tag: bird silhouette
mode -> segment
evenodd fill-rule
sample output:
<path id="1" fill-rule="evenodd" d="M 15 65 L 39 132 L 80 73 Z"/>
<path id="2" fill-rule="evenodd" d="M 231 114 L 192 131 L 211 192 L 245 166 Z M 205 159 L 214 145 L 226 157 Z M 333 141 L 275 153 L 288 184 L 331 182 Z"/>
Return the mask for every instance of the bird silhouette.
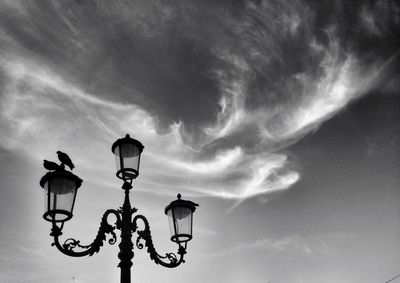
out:
<path id="1" fill-rule="evenodd" d="M 65 165 L 68 166 L 72 171 L 74 167 L 75 167 L 71 160 L 67 154 L 60 151 L 57 151 L 57 154 L 59 159 L 61 163 L 61 165 Z"/>
<path id="2" fill-rule="evenodd" d="M 46 160 L 43 160 L 43 164 L 44 168 L 51 171 L 56 170 L 62 169 L 63 167 L 62 165 L 58 165 L 57 163 Z"/>

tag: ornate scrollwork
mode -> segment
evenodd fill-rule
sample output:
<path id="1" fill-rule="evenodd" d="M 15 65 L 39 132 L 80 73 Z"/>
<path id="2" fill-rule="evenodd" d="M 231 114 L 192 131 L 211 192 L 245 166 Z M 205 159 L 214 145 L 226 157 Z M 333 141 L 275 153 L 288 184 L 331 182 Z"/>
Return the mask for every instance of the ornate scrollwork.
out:
<path id="1" fill-rule="evenodd" d="M 50 235 L 54 237 L 54 245 L 63 253 L 69 256 L 76 257 L 80 257 L 88 255 L 91 256 L 98 252 L 106 240 L 106 234 L 112 235 L 107 242 L 112 245 L 116 243 L 117 237 L 114 231 L 116 229 L 121 230 L 121 240 L 119 257 L 121 260 L 119 266 L 122 270 L 129 269 L 132 264 L 131 260 L 133 256 L 133 244 L 131 241 L 131 233 L 137 233 L 136 246 L 139 249 L 146 247 L 151 259 L 157 264 L 170 268 L 176 267 L 183 263 L 186 252 L 186 245 L 179 244 L 177 254 L 173 253 L 165 253 L 165 255 L 161 255 L 156 252 L 152 239 L 149 224 L 146 218 L 142 215 L 136 215 L 131 222 L 131 216 L 138 210 L 130 206 L 128 198 L 126 198 L 124 205 L 121 209 L 117 210 L 110 209 L 105 212 L 102 218 L 98 234 L 92 243 L 88 245 L 82 245 L 79 240 L 68 238 L 62 245 L 58 239 L 62 234 L 63 223 L 59 228 L 54 222 Z M 116 221 L 115 225 L 109 224 L 107 220 L 110 214 L 116 215 Z M 138 220 L 142 221 L 144 228 L 142 229 L 138 227 Z"/>
<path id="2" fill-rule="evenodd" d="M 148 222 L 146 218 L 142 215 L 136 215 L 132 222 L 132 231 L 137 232 L 138 236 L 136 240 L 136 245 L 138 249 L 142 249 L 146 246 L 151 259 L 157 264 L 167 267 L 172 268 L 177 266 L 184 262 L 183 258 L 186 251 L 184 247 L 180 246 L 178 250 L 179 260 L 176 254 L 172 253 L 167 253 L 163 256 L 157 253 L 154 247 Z M 144 229 L 140 230 L 138 227 L 137 222 L 140 218 L 144 225 Z M 143 246 L 142 239 L 145 243 Z M 162 260 L 166 259 L 167 262 Z"/>
<path id="3" fill-rule="evenodd" d="M 117 210 L 110 209 L 105 212 L 102 218 L 100 226 L 98 233 L 96 237 L 92 243 L 88 245 L 81 245 L 79 240 L 76 240 L 72 238 L 68 238 L 62 245 L 59 241 L 59 236 L 63 234 L 61 231 L 62 227 L 58 227 L 54 223 L 51 234 L 54 238 L 54 242 L 52 245 L 57 247 L 61 252 L 69 256 L 78 257 L 86 256 L 87 255 L 91 256 L 95 253 L 98 253 L 103 243 L 106 239 L 106 234 L 110 234 L 111 238 L 107 242 L 112 245 L 116 243 L 117 239 L 115 232 L 114 233 L 115 228 L 119 228 L 121 221 L 120 215 Z M 109 224 L 107 219 L 110 214 L 114 214 L 117 219 L 115 226 Z M 75 251 L 76 248 L 82 249 L 84 251 Z"/>

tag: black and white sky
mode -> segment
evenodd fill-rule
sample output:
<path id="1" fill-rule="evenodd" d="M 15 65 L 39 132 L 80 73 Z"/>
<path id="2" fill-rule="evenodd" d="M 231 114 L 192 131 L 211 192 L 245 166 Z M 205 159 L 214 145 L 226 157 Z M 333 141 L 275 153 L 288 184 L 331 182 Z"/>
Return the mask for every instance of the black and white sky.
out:
<path id="1" fill-rule="evenodd" d="M 50 225 L 43 220 L 43 193 L 38 181 L 45 172 L 42 159 L 56 160 L 56 150 L 66 151 L 76 164 L 75 172 L 85 181 L 78 195 L 73 219 L 65 225 L 65 234 L 89 242 L 95 237 L 103 211 L 121 206 L 123 193 L 115 176 L 115 163 L 110 149 L 113 142 L 127 133 L 144 143 L 140 175 L 131 194 L 134 205 L 149 218 L 156 247 L 166 252 L 177 248 L 169 240 L 168 223 L 162 209 L 179 193 L 201 205 L 195 214 L 194 240 L 189 243 L 187 261 L 182 267 L 170 270 L 154 265 L 144 251 L 136 251 L 132 273 L 134 282 L 147 282 L 290 283 L 382 283 L 400 272 L 400 57 L 400 3 L 394 0 L 368 1 L 154 1 L 150 0 L 44 1 L 0 0 L 0 282 L 119 282 L 117 247 L 106 245 L 97 256 L 82 259 L 68 258 L 51 246 Z"/>

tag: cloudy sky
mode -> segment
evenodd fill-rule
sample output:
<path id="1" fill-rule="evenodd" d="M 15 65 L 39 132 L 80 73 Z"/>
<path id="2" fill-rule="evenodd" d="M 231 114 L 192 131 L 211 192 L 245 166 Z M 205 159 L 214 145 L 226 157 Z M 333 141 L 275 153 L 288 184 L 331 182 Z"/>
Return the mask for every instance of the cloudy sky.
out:
<path id="1" fill-rule="evenodd" d="M 122 203 L 121 183 L 115 176 L 115 161 L 110 149 L 113 142 L 127 133 L 144 143 L 140 176 L 135 182 L 130 200 L 149 219 L 155 244 L 160 253 L 177 250 L 169 240 L 169 230 L 164 208 L 178 194 L 201 204 L 195 215 L 194 239 L 189 243 L 186 263 L 173 270 L 154 265 L 144 251 L 136 249 L 132 274 L 133 282 L 252 283 L 382 283 L 400 273 L 400 38 L 400 4 L 396 1 L 154 1 L 150 0 L 90 1 L 34 1 L 0 0 L 0 282 L 66 283 L 71 282 L 119 282 L 118 247 L 106 244 L 98 254 L 89 258 L 69 258 L 51 246 L 50 223 L 43 221 L 43 192 L 38 183 L 45 171 L 41 160 L 57 160 L 56 150 L 67 152 L 76 164 L 75 173 L 85 181 L 78 194 L 73 219 L 64 226 L 64 235 L 89 243 L 96 235 L 102 213 L 109 208 L 118 208 Z"/>

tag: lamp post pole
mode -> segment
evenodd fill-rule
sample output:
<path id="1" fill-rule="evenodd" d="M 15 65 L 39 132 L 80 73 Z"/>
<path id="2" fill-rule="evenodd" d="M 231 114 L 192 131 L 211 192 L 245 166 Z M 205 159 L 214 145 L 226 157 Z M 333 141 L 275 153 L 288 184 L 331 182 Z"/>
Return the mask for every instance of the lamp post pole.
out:
<path id="1" fill-rule="evenodd" d="M 82 182 L 80 178 L 65 169 L 65 165 L 74 168 L 72 162 L 66 154 L 59 156 L 61 164 L 44 160 L 44 166 L 49 172 L 42 177 L 40 184 L 45 190 L 46 194 L 44 219 L 52 223 L 51 235 L 54 239 L 53 246 L 66 255 L 76 257 L 91 256 L 99 251 L 106 239 L 106 235 L 111 235 L 107 242 L 112 245 L 116 243 L 117 237 L 114 231 L 116 229 L 120 230 L 121 234 L 118 257 L 120 261 L 118 266 L 121 270 L 121 283 L 130 283 L 132 261 L 134 254 L 133 250 L 135 246 L 139 249 L 146 247 L 151 259 L 157 264 L 170 268 L 176 267 L 183 263 L 188 241 L 192 239 L 192 233 L 193 213 L 198 205 L 188 200 L 182 200 L 178 193 L 178 199 L 172 202 L 166 207 L 165 212 L 170 219 L 171 231 L 172 231 L 171 240 L 179 245 L 177 254 L 173 253 L 159 254 L 154 247 L 148 221 L 143 215 L 136 214 L 137 209 L 131 206 L 129 194 L 132 187 L 131 183 L 139 174 L 140 155 L 143 149 L 141 143 L 127 136 L 115 142 L 112 149 L 117 159 L 117 177 L 123 180 L 124 200 L 122 207 L 118 209 L 109 209 L 103 215 L 97 236 L 90 245 L 82 245 L 79 240 L 69 238 L 61 244 L 60 239 L 65 222 L 72 218 L 72 213 L 75 202 L 77 191 Z M 111 213 L 117 218 L 114 225 L 108 224 L 108 217 Z M 135 245 L 132 241 L 132 235 L 137 234 Z M 142 224 L 143 228 L 139 228 L 139 222 Z"/>
<path id="2" fill-rule="evenodd" d="M 121 283 L 130 283 L 131 281 L 130 271 L 132 264 L 132 259 L 134 255 L 133 250 L 132 236 L 131 227 L 132 209 L 130 203 L 129 196 L 129 192 L 132 187 L 129 183 L 124 183 L 123 188 L 125 192 L 125 197 L 121 215 L 122 215 L 121 236 L 121 242 L 119 246 L 120 250 L 118 256 L 120 260 L 119 266 L 121 269 Z"/>

